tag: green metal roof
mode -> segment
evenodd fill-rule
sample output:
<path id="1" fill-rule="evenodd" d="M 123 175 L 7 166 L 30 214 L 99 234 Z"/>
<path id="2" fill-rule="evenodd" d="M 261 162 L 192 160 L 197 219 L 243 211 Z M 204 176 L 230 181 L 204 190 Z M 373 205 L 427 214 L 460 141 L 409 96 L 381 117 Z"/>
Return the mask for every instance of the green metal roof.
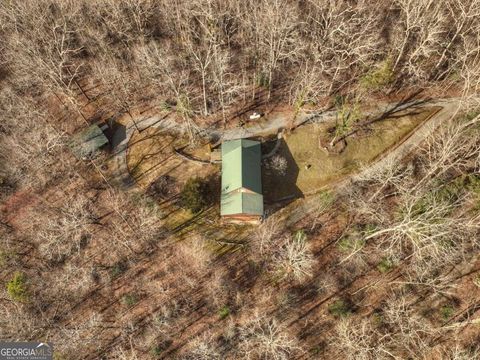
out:
<path id="1" fill-rule="evenodd" d="M 222 144 L 222 175 L 221 186 L 222 190 L 221 211 L 221 215 L 244 214 L 259 215 L 263 215 L 263 201 L 261 179 L 261 147 L 259 142 L 245 139 L 240 139 L 236 140 L 226 141 Z M 239 191 L 243 188 L 246 190 Z"/>
<path id="2" fill-rule="evenodd" d="M 239 214 L 256 215 L 260 216 L 263 215 L 263 196 L 260 194 L 235 191 L 227 194 L 222 194 L 221 199 L 221 215 L 232 215 Z"/>
<path id="3" fill-rule="evenodd" d="M 85 158 L 90 156 L 100 149 L 100 148 L 108 143 L 108 140 L 101 129 L 98 125 L 91 125 L 91 126 L 73 136 L 70 143 L 70 147 L 75 155 L 76 156 L 81 159 Z"/>

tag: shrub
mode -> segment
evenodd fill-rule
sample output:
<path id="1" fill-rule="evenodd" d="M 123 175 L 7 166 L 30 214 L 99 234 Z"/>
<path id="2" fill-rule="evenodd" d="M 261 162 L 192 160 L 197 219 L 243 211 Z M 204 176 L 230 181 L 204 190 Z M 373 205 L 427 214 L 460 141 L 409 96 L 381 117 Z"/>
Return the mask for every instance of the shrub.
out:
<path id="1" fill-rule="evenodd" d="M 339 250 L 343 252 L 344 253 L 352 253 L 357 251 L 364 247 L 365 243 L 365 240 L 361 238 L 354 235 L 353 234 L 350 238 L 349 236 L 344 237 L 339 241 L 338 246 Z"/>
<path id="2" fill-rule="evenodd" d="M 351 303 L 345 300 L 341 299 L 334 301 L 333 303 L 329 305 L 328 309 L 330 313 L 331 314 L 336 317 L 345 317 L 349 316 L 352 312 L 352 307 Z"/>
<path id="3" fill-rule="evenodd" d="M 110 271 L 110 275 L 111 279 L 115 279 L 126 271 L 128 267 L 124 261 L 119 261 L 115 263 Z"/>
<path id="4" fill-rule="evenodd" d="M 125 305 L 129 306 L 133 306 L 134 305 L 138 302 L 138 298 L 136 294 L 130 293 L 132 294 L 126 294 L 122 297 L 122 301 Z"/>
<path id="5" fill-rule="evenodd" d="M 364 77 L 360 79 L 360 83 L 363 88 L 367 90 L 376 90 L 380 89 L 385 86 L 390 84 L 395 80 L 392 63 L 390 59 L 384 61 L 377 67 L 368 72 Z"/>
<path id="6" fill-rule="evenodd" d="M 394 266 L 393 261 L 387 258 L 383 258 L 377 266 L 377 268 L 381 273 L 385 273 L 391 270 Z"/>
<path id="7" fill-rule="evenodd" d="M 224 319 L 230 315 L 230 310 L 228 306 L 224 305 L 219 311 L 219 313 L 220 319 Z"/>
<path id="8" fill-rule="evenodd" d="M 20 272 L 16 272 L 11 280 L 7 284 L 7 291 L 9 295 L 13 300 L 21 302 L 28 300 L 27 278 L 24 274 Z"/>
<path id="9" fill-rule="evenodd" d="M 207 183 L 200 178 L 196 177 L 188 180 L 183 189 L 181 193 L 181 202 L 184 207 L 188 209 L 193 213 L 197 213 L 204 209 L 208 204 L 209 189 Z"/>
<path id="10" fill-rule="evenodd" d="M 3 267 L 14 261 L 15 261 L 16 257 L 17 257 L 17 253 L 13 251 L 10 251 L 0 250 L 0 267 Z"/>
<path id="11" fill-rule="evenodd" d="M 175 179 L 169 175 L 162 175 L 153 182 L 150 186 L 148 190 L 150 194 L 154 196 L 158 196 L 161 198 L 165 198 L 175 193 L 176 189 Z"/>
<path id="12" fill-rule="evenodd" d="M 450 319 L 453 315 L 455 311 L 454 307 L 450 305 L 446 305 L 441 307 L 440 312 L 442 319 L 445 320 L 445 321 Z"/>
<path id="13" fill-rule="evenodd" d="M 361 112 L 359 99 L 350 99 L 346 97 L 341 97 L 337 96 L 335 99 L 335 104 L 337 111 L 337 116 L 336 123 L 334 131 L 334 137 L 332 140 L 330 145 L 333 146 L 338 138 L 341 138 L 347 135 L 352 129 L 353 125 L 359 121 L 363 116 L 362 112 Z"/>
<path id="14" fill-rule="evenodd" d="M 155 358 L 159 358 L 166 349 L 172 344 L 172 340 L 168 339 L 165 339 L 151 346 L 150 351 L 150 355 Z"/>
<path id="15" fill-rule="evenodd" d="M 152 346 L 150 350 L 150 354 L 154 357 L 156 357 L 160 356 L 163 351 L 162 347 L 158 345 L 154 345 L 156 346 Z"/>
<path id="16" fill-rule="evenodd" d="M 161 110 L 166 111 L 171 111 L 174 107 L 176 105 L 175 102 L 169 101 L 170 100 L 166 100 L 162 102 L 161 102 L 160 106 Z"/>

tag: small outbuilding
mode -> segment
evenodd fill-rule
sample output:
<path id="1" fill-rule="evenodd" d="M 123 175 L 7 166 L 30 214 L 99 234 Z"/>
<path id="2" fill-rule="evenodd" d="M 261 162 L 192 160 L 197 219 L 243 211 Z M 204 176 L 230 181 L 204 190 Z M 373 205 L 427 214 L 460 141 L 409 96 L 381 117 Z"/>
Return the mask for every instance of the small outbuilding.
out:
<path id="1" fill-rule="evenodd" d="M 224 219 L 242 222 L 260 223 L 263 215 L 263 201 L 261 177 L 261 147 L 260 142 L 246 139 L 237 139 L 223 142 L 221 148 L 222 163 L 221 190 L 221 215 Z"/>
<path id="2" fill-rule="evenodd" d="M 108 139 L 105 135 L 104 132 L 108 127 L 105 123 L 101 128 L 98 124 L 94 124 L 74 135 L 73 136 L 69 144 L 72 151 L 76 157 L 80 159 L 85 160 L 91 157 L 98 151 L 109 143 Z"/>

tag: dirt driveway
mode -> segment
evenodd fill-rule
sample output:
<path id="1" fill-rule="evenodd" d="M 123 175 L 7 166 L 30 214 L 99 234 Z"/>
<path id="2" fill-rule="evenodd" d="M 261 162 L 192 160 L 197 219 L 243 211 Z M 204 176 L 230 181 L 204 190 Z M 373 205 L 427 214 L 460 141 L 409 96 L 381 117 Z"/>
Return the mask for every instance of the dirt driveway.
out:
<path id="1" fill-rule="evenodd" d="M 450 99 L 424 100 L 415 100 L 403 103 L 380 104 L 373 110 L 363 113 L 368 117 L 382 116 L 399 112 L 403 110 L 424 107 L 439 106 L 443 109 L 422 125 L 405 141 L 390 152 L 382 157 L 376 162 L 370 165 L 370 168 L 380 168 L 386 163 L 403 157 L 410 152 L 422 141 L 431 134 L 438 125 L 452 118 L 459 110 L 461 103 L 459 99 L 454 98 Z M 144 129 L 150 127 L 158 128 L 168 131 L 181 131 L 184 127 L 178 124 L 168 117 L 157 115 L 136 119 L 136 126 L 132 120 L 114 134 L 115 145 L 110 171 L 114 176 L 115 183 L 129 190 L 136 190 L 135 183 L 128 171 L 126 156 L 129 141 L 136 128 Z M 223 140 L 252 137 L 267 133 L 274 133 L 290 125 L 291 119 L 288 115 L 279 114 L 274 117 L 270 118 L 267 124 L 255 125 L 245 128 L 236 128 L 223 131 L 216 129 L 204 129 L 205 135 L 214 136 Z M 335 109 L 321 112 L 302 112 L 295 117 L 294 127 L 309 122 L 323 122 L 334 119 L 336 115 Z M 347 184 L 351 177 L 341 180 L 341 185 Z"/>

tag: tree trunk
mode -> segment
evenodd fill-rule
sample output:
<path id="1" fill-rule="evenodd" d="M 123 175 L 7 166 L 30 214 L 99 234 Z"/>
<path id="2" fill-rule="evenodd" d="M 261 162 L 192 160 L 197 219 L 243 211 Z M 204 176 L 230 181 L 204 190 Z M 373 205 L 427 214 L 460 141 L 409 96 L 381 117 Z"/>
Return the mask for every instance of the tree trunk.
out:
<path id="1" fill-rule="evenodd" d="M 392 70 L 394 72 L 396 69 L 400 61 L 403 56 L 404 52 L 410 36 L 410 32 L 408 31 L 406 36 L 401 47 L 399 54 L 396 60 Z"/>
<path id="2" fill-rule="evenodd" d="M 204 115 L 207 116 L 208 114 L 207 102 L 206 93 L 206 84 L 205 75 L 205 71 L 203 68 L 202 73 L 202 79 L 203 95 L 204 111 Z"/>

